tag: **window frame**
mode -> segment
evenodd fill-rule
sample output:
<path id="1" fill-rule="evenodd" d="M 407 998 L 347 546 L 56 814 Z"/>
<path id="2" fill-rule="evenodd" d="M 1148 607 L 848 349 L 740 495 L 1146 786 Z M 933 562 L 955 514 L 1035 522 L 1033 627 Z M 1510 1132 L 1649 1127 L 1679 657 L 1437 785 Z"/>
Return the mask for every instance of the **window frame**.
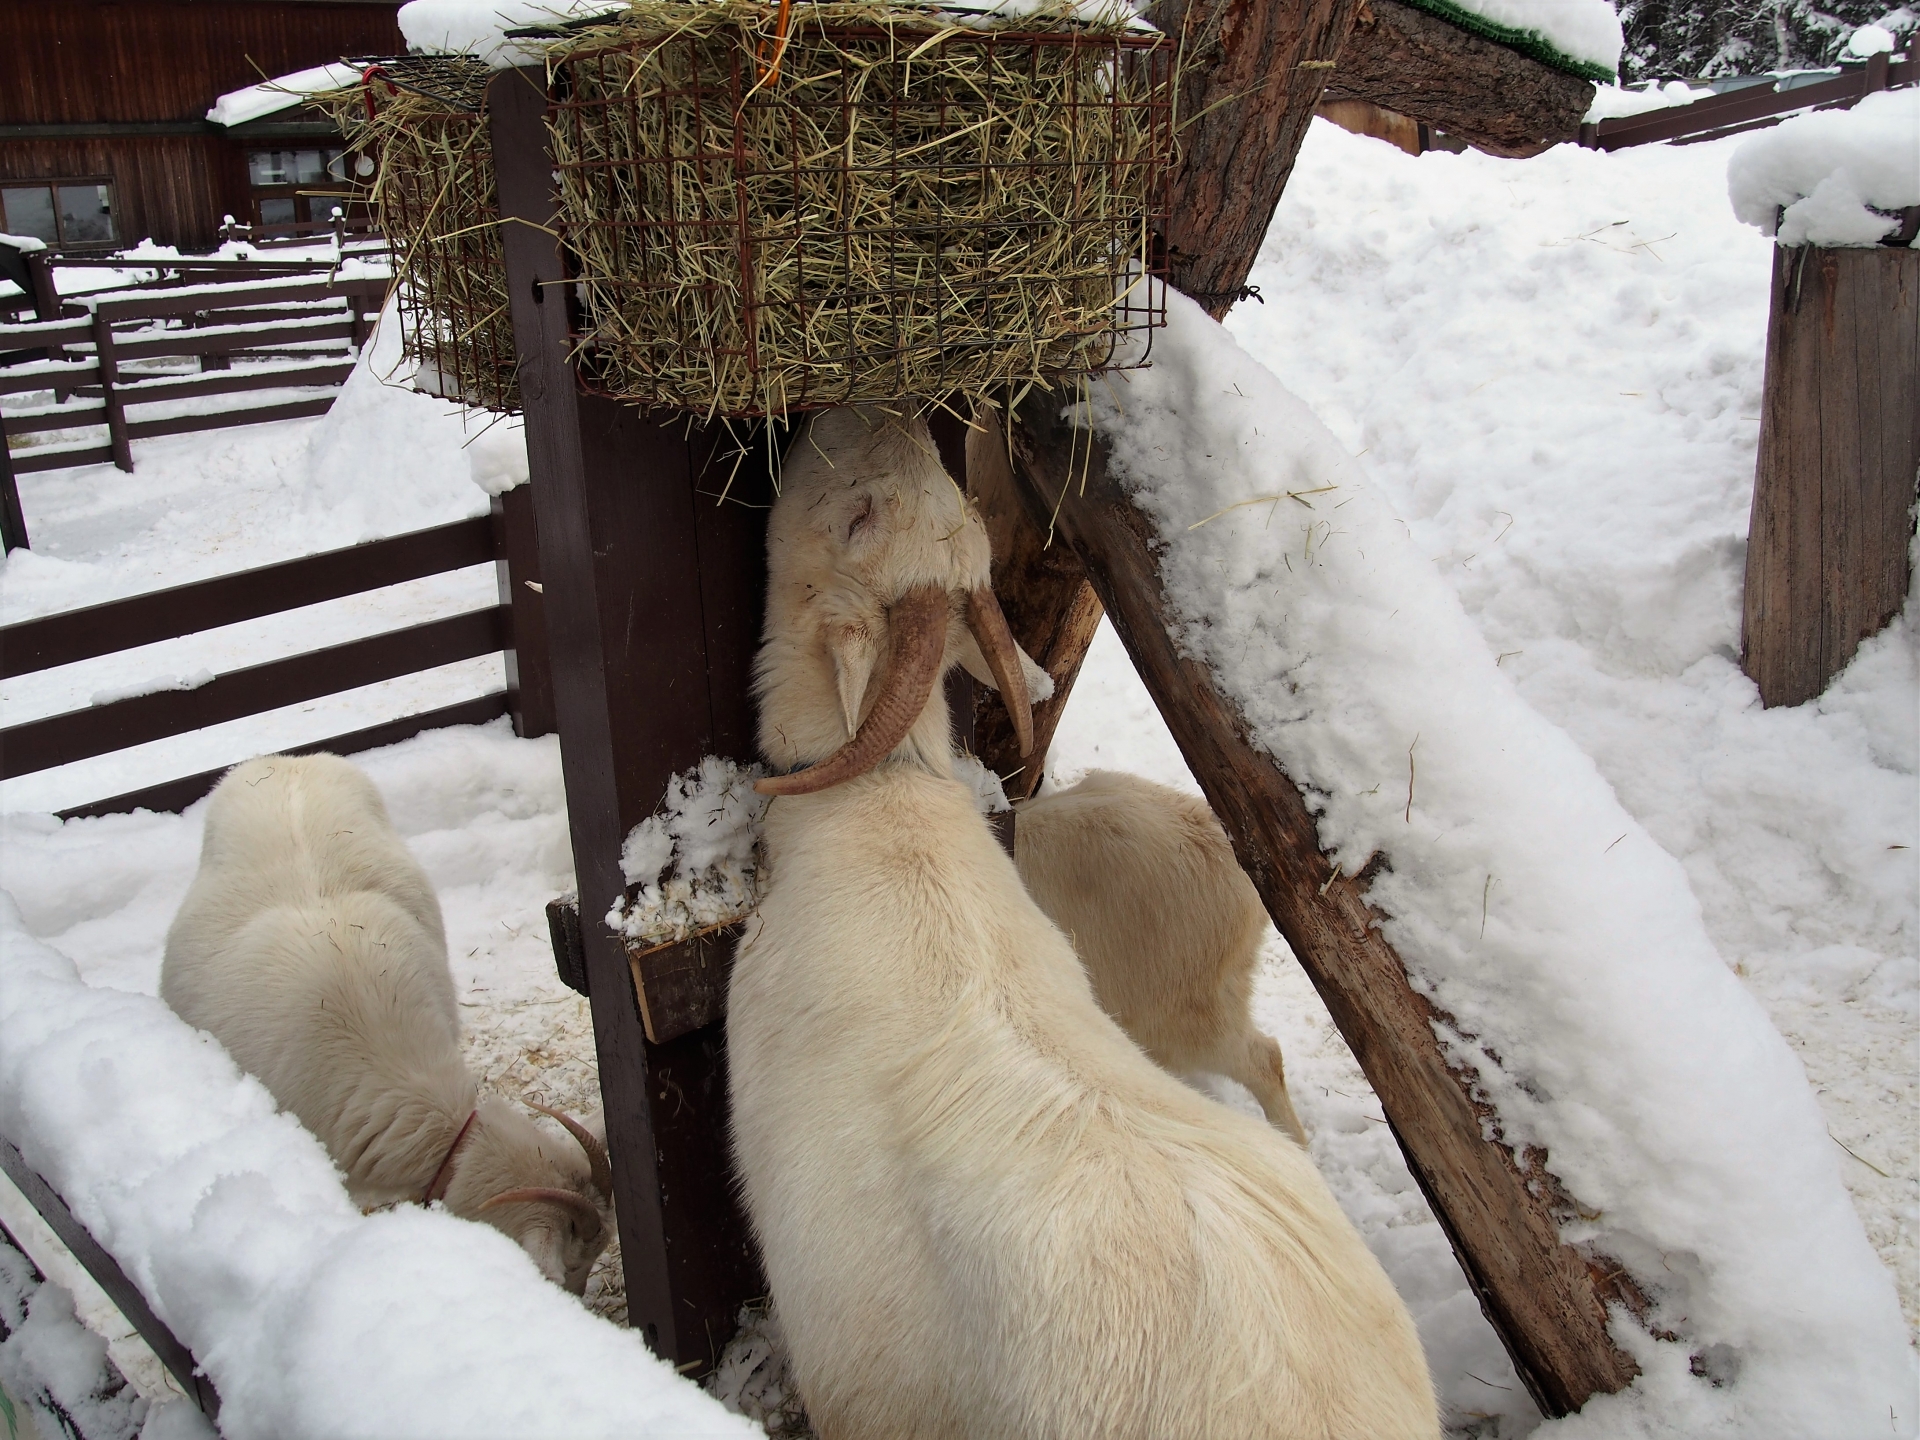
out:
<path id="1" fill-rule="evenodd" d="M 46 242 L 50 250 L 56 253 L 114 250 L 127 243 L 120 234 L 117 184 L 111 175 L 87 175 L 44 177 L 0 177 L 0 191 L 36 188 L 46 190 L 51 201 L 56 237 Z M 101 187 L 107 191 L 107 212 L 113 233 L 105 240 L 68 241 L 58 192 L 64 187 Z M 0 194 L 0 229 L 8 233 L 21 233 L 7 228 L 4 196 Z"/>

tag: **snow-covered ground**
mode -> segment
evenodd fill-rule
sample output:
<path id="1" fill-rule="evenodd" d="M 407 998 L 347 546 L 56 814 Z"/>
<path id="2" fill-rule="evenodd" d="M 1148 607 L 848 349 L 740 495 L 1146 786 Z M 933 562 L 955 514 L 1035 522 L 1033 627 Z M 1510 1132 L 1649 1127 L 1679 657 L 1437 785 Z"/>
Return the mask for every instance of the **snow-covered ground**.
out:
<path id="1" fill-rule="evenodd" d="M 1523 163 L 1439 152 L 1417 158 L 1316 122 L 1253 277 L 1266 303 L 1242 305 L 1229 327 L 1356 455 L 1452 587 L 1523 697 L 1586 750 L 1629 814 L 1684 866 L 1712 939 L 1806 1066 L 1868 1238 L 1895 1275 L 1910 1330 L 1920 1319 L 1914 1226 L 1920 1214 L 1919 850 L 1920 697 L 1910 616 L 1872 643 L 1818 703 L 1767 713 L 1737 667 L 1741 567 L 1759 415 L 1768 243 L 1732 216 L 1723 179 L 1732 142 L 1605 154 L 1562 148 Z M 486 499 L 467 479 L 460 417 L 361 374 L 328 418 L 137 444 L 135 477 L 104 467 L 21 477 L 35 550 L 0 569 L 0 613 L 10 620 L 480 512 Z M 494 728 L 425 736 L 364 760 L 442 895 L 475 1068 L 501 1091 L 579 1107 L 594 1089 L 585 1005 L 555 980 L 541 906 L 571 884 L 556 748 Z M 494 688 L 492 661 L 1 785 L 0 876 L 33 933 L 73 960 L 90 983 L 153 992 L 164 929 L 196 863 L 198 816 L 133 815 L 61 824 L 38 812 Z M 1513 1437 L 1536 1418 L 1401 1160 L 1373 1096 L 1306 981 L 1276 939 L 1258 985 L 1257 1018 L 1280 1039 L 1318 1163 L 1414 1308 L 1455 1433 Z M 217 635 L 0 685 L 0 715 L 14 724 L 138 681 L 279 655 L 490 601 L 494 578 L 482 569 Z M 1192 784 L 1111 632 L 1100 636 L 1051 757 L 1059 779 L 1101 765 Z M 618 1311 L 604 1266 L 592 1303 Z"/>

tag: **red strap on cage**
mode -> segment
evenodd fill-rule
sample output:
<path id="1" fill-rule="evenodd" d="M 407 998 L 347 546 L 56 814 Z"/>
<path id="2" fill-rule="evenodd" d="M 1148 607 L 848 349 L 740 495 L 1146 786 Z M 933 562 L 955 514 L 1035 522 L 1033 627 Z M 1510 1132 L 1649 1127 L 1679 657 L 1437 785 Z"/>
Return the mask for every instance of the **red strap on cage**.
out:
<path id="1" fill-rule="evenodd" d="M 368 67 L 362 74 L 363 99 L 368 119 L 374 119 L 375 109 L 372 93 L 372 85 L 377 76 L 384 79 L 384 67 L 375 64 Z M 397 87 L 389 80 L 385 80 L 390 95 L 398 95 Z"/>
<path id="2" fill-rule="evenodd" d="M 791 0 L 779 0 L 770 64 L 768 58 L 769 41 L 763 38 L 756 50 L 757 83 L 764 86 L 778 80 L 781 61 L 788 42 L 789 13 Z"/>

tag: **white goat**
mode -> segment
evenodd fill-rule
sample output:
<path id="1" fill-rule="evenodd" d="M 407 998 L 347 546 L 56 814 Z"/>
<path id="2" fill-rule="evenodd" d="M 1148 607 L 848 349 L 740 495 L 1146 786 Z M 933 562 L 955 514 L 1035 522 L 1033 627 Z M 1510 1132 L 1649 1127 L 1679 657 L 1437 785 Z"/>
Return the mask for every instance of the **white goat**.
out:
<path id="1" fill-rule="evenodd" d="M 1023 710 L 1016 659 L 988 587 L 988 544 L 982 523 L 937 464 L 924 424 L 844 410 L 820 415 L 791 453 L 770 525 L 767 629 L 757 677 L 762 747 L 777 766 L 814 765 L 760 783 L 777 796 L 764 827 L 770 879 L 733 971 L 728 1022 L 736 1159 L 803 1398 L 824 1440 L 888 1437 L 1400 1440 L 1439 1433 L 1430 1382 L 1408 1312 L 1302 1150 L 1268 1125 L 1209 1102 L 1155 1067 L 1098 1006 L 1072 946 L 1034 904 L 951 768 L 939 677 L 964 608 L 1017 715 Z"/>
<path id="2" fill-rule="evenodd" d="M 544 1107 L 577 1141 L 560 1142 L 504 1100 L 476 1098 L 476 1084 L 460 1058 L 458 1012 L 440 911 L 429 882 L 395 831 L 376 788 L 355 766 L 333 755 L 263 757 L 239 765 L 215 788 L 207 811 L 200 869 L 167 936 L 160 995 L 185 1021 L 211 1034 L 327 1147 L 361 1206 L 442 1198 L 452 1213 L 493 1224 L 522 1245 L 547 1277 L 578 1294 L 609 1236 L 610 1166 L 603 1142 L 579 1122 Z"/>
<path id="3" fill-rule="evenodd" d="M 1268 920 L 1264 905 L 1236 858 L 1225 833 L 1204 801 L 1130 774 L 1095 770 L 1071 788 L 1022 803 L 1015 830 L 1016 865 L 1033 901 L 1069 936 L 1087 971 L 1097 1002 L 1155 1062 L 1178 1074 L 1204 1070 L 1231 1076 L 1251 1090 L 1268 1118 L 1305 1145 L 1305 1134 L 1289 1098 L 1279 1044 L 1253 1026 L 1249 1011 L 1252 975 Z"/>

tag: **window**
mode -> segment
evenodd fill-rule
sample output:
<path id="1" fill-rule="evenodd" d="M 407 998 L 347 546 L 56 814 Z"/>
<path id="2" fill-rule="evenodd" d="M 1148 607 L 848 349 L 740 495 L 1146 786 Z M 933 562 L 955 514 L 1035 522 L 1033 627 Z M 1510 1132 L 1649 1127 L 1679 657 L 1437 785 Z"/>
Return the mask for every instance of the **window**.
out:
<path id="1" fill-rule="evenodd" d="M 0 186 L 0 232 L 36 237 L 59 249 L 109 245 L 118 240 L 113 214 L 111 185 L 104 180 L 86 179 Z"/>
<path id="2" fill-rule="evenodd" d="M 335 147 L 288 150 L 249 150 L 247 157 L 256 223 L 268 226 L 289 225 L 304 221 L 325 221 L 334 205 L 346 203 L 342 192 L 334 187 L 345 185 L 350 157 Z M 309 192 L 308 186 L 320 187 Z"/>

